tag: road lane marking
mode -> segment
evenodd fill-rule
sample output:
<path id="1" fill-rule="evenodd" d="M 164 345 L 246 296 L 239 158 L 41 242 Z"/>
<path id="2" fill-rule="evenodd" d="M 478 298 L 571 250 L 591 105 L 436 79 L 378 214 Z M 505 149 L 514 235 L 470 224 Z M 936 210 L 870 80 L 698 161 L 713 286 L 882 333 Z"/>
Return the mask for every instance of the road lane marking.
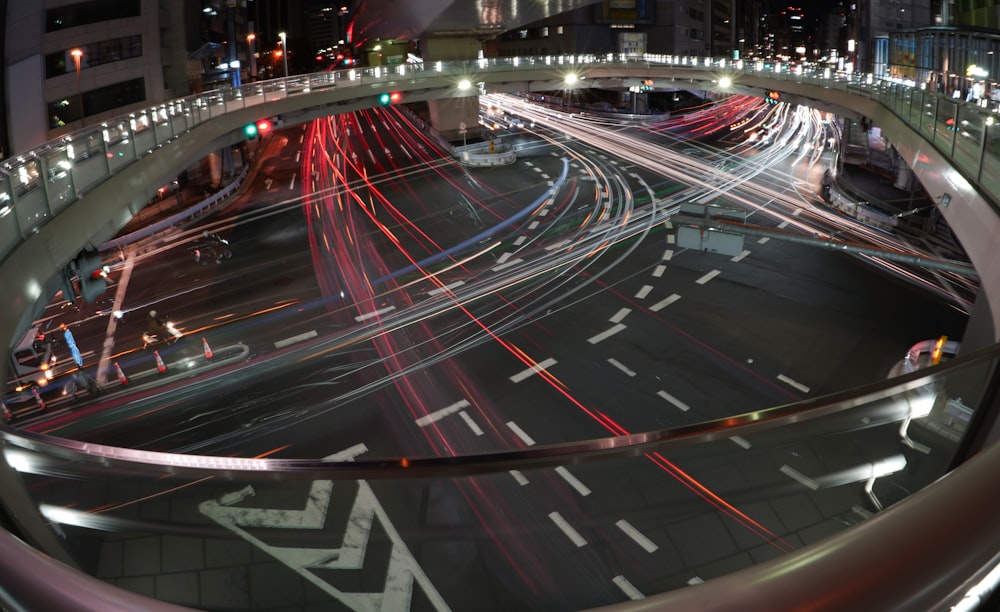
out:
<path id="1" fill-rule="evenodd" d="M 764 244 L 769 241 L 770 238 L 765 236 L 766 237 L 762 237 L 757 241 L 758 243 L 759 244 Z"/>
<path id="2" fill-rule="evenodd" d="M 669 249 L 665 250 L 661 259 L 667 261 L 671 260 L 672 259 L 673 251 L 672 249 Z"/>
<path id="3" fill-rule="evenodd" d="M 590 495 L 592 491 L 583 483 L 571 473 L 563 466 L 555 467 L 555 471 L 582 496 L 586 496 Z"/>
<path id="4" fill-rule="evenodd" d="M 743 250 L 740 254 L 731 258 L 731 261 L 735 262 L 739 262 L 746 257 L 751 253 L 749 250 Z"/>
<path id="5" fill-rule="evenodd" d="M 578 548 L 586 545 L 587 541 L 563 518 L 559 512 L 551 512 L 548 516 Z"/>
<path id="6" fill-rule="evenodd" d="M 295 186 L 295 182 L 297 177 L 297 173 L 293 173 L 290 183 L 289 188 L 289 190 L 294 190 Z"/>
<path id="7" fill-rule="evenodd" d="M 731 436 L 729 439 L 741 447 L 745 449 L 749 449 L 751 447 L 751 443 L 745 439 L 739 436 Z"/>
<path id="8" fill-rule="evenodd" d="M 516 374 L 509 377 L 512 382 L 518 383 L 539 372 L 540 371 L 547 369 L 556 364 L 558 362 L 553 358 L 549 358 L 537 363 L 533 366 L 526 369 Z"/>
<path id="9" fill-rule="evenodd" d="M 537 228 L 540 224 L 540 222 L 536 220 L 536 221 L 531 222 L 528 227 L 529 230 L 533 230 Z"/>
<path id="10" fill-rule="evenodd" d="M 777 379 L 782 382 L 783 382 L 804 393 L 809 393 L 810 389 L 809 387 L 794 380 L 790 378 L 783 374 L 778 374 Z"/>
<path id="11" fill-rule="evenodd" d="M 275 348 L 281 348 L 316 337 L 319 334 L 313 329 L 312 331 L 302 333 L 291 337 L 276 341 L 274 343 Z"/>
<path id="12" fill-rule="evenodd" d="M 520 236 L 515 240 L 513 244 L 516 246 L 520 246 L 525 241 L 527 237 L 525 235 L 521 235 L 523 236 Z"/>
<path id="13" fill-rule="evenodd" d="M 457 412 L 470 405 L 467 400 L 463 399 L 450 405 L 420 417 L 416 419 L 416 425 L 420 427 L 425 427 L 446 417 Z"/>
<path id="14" fill-rule="evenodd" d="M 566 246 L 566 245 L 571 242 L 567 239 L 546 247 L 545 248 L 546 251 L 552 251 L 560 249 Z"/>
<path id="15" fill-rule="evenodd" d="M 777 228 L 779 229 L 783 229 L 788 226 L 789 222 L 786 220 L 778 224 Z"/>
<path id="16" fill-rule="evenodd" d="M 619 323 L 606 330 L 588 339 L 588 342 L 592 344 L 596 344 L 625 329 L 627 326 L 623 324 Z"/>
<path id="17" fill-rule="evenodd" d="M 615 323 L 619 323 L 631 312 L 631 308 L 621 308 L 618 312 L 609 319 L 609 321 Z"/>
<path id="18" fill-rule="evenodd" d="M 483 431 L 467 412 L 463 411 L 459 412 L 459 415 L 476 436 L 480 436 L 485 435 Z"/>
<path id="19" fill-rule="evenodd" d="M 697 280 L 695 282 L 698 284 L 704 285 L 705 284 L 721 273 L 721 270 L 715 269 L 707 273 Z"/>
<path id="20" fill-rule="evenodd" d="M 648 553 L 654 553 L 659 547 L 626 520 L 622 519 L 617 521 L 615 524 L 620 529 Z"/>
<path id="21" fill-rule="evenodd" d="M 634 377 L 637 373 L 626 366 L 614 358 L 608 358 L 607 360 L 609 364 L 610 364 L 624 373 L 630 377 Z"/>
<path id="22" fill-rule="evenodd" d="M 548 174 L 543 172 L 540 176 L 544 179 L 549 179 L 550 177 Z"/>
<path id="23" fill-rule="evenodd" d="M 502 254 L 496 259 L 497 263 L 501 264 L 505 262 L 511 257 L 511 253 L 510 252 L 506 252 Z"/>
<path id="24" fill-rule="evenodd" d="M 667 243 L 670 244 L 674 244 L 676 243 L 676 239 L 675 235 L 671 234 L 667 236 Z"/>
<path id="25" fill-rule="evenodd" d="M 671 294 L 671 295 L 650 307 L 650 310 L 657 312 L 662 309 L 680 299 L 682 297 L 677 294 Z"/>
<path id="26" fill-rule="evenodd" d="M 511 431 L 521 439 L 527 446 L 531 446 L 535 445 L 535 441 L 522 429 L 518 425 L 512 421 L 505 423 Z"/>
<path id="27" fill-rule="evenodd" d="M 499 265 L 495 266 L 490 270 L 497 272 L 507 268 L 511 267 L 520 263 L 523 261 L 520 257 L 516 259 L 510 260 Z"/>
<path id="28" fill-rule="evenodd" d="M 645 597 L 635 586 L 622 575 L 618 575 L 613 578 L 613 582 L 619 587 L 626 596 L 635 601 L 644 599 Z"/>
<path id="29" fill-rule="evenodd" d="M 529 480 L 518 470 L 510 470 L 509 472 L 511 475 L 520 486 L 525 486 L 529 484 Z"/>
<path id="30" fill-rule="evenodd" d="M 369 319 L 388 313 L 395 309 L 395 305 L 390 305 L 374 311 L 373 311 L 356 316 L 353 318 L 358 322 L 362 322 Z"/>
<path id="31" fill-rule="evenodd" d="M 653 276 L 658 278 L 662 276 L 666 270 L 666 266 L 662 265 L 657 265 L 653 272 Z"/>
<path id="32" fill-rule="evenodd" d="M 437 288 L 427 292 L 427 295 L 432 297 L 444 292 L 453 290 L 453 289 L 465 284 L 463 280 L 459 280 L 451 283 L 443 287 Z"/>
<path id="33" fill-rule="evenodd" d="M 652 285 L 644 285 L 634 296 L 639 299 L 644 299 L 653 289 Z"/>
<path id="34" fill-rule="evenodd" d="M 657 395 L 669 402 L 681 410 L 686 412 L 690 410 L 689 406 L 675 397 L 663 390 L 659 390 Z"/>
<path id="35" fill-rule="evenodd" d="M 779 470 L 780 472 L 802 484 L 812 490 L 816 490 L 819 488 L 819 484 L 814 480 L 806 476 L 788 465 L 783 465 Z"/>
<path id="36" fill-rule="evenodd" d="M 703 579 L 696 575 L 690 579 L 689 579 L 687 583 L 689 586 L 693 586 L 704 583 Z"/>

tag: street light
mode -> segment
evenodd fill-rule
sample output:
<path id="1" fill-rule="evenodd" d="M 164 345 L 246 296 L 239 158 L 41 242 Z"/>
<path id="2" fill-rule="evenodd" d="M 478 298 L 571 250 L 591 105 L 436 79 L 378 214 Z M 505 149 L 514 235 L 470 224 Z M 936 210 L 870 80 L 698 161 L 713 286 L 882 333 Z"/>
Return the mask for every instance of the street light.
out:
<path id="1" fill-rule="evenodd" d="M 251 32 L 247 36 L 248 52 L 250 64 L 250 76 L 252 80 L 256 80 L 257 74 L 257 70 L 255 52 L 254 50 L 255 34 Z"/>
<path id="2" fill-rule="evenodd" d="M 74 59 L 76 74 L 76 80 L 79 104 L 81 116 L 81 126 L 84 126 L 84 108 L 82 94 L 80 74 L 81 72 L 81 60 L 84 52 L 79 48 L 70 49 L 70 54 Z"/>
<path id="3" fill-rule="evenodd" d="M 282 53 L 284 64 L 284 75 L 287 80 L 288 74 L 288 54 L 286 40 L 286 32 L 280 32 L 279 36 L 281 40 L 282 48 Z"/>

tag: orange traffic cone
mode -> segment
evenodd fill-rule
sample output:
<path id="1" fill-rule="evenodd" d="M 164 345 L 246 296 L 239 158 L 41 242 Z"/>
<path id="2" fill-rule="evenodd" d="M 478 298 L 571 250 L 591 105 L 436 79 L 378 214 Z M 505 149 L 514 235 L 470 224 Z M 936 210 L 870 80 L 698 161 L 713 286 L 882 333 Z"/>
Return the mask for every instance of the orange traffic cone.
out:
<path id="1" fill-rule="evenodd" d="M 118 362 L 115 362 L 114 365 L 117 375 L 119 383 L 124 386 L 128 384 L 129 382 Z"/>
<path id="2" fill-rule="evenodd" d="M 38 406 L 40 410 L 45 410 L 45 404 L 37 389 L 33 387 L 32 392 L 37 402 Z"/>
<path id="3" fill-rule="evenodd" d="M 206 339 L 203 336 L 203 341 L 204 355 L 206 359 L 212 359 L 214 354 Z"/>
<path id="4" fill-rule="evenodd" d="M 167 369 L 166 365 L 157 350 L 154 350 L 154 354 L 156 362 L 157 369 L 159 373 L 166 373 Z"/>
<path id="5" fill-rule="evenodd" d="M 13 416 L 11 412 L 7 406 L 5 402 L 0 401 L 0 406 L 2 406 L 2 410 L 3 416 L 6 422 L 9 423 L 13 421 Z"/>

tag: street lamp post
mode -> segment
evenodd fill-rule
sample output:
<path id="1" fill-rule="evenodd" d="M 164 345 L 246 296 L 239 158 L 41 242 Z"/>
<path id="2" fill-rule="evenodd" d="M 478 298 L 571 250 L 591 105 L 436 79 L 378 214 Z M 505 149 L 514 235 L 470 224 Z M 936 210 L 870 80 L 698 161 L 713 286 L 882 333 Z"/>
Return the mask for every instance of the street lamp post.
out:
<path id="1" fill-rule="evenodd" d="M 288 53 L 286 41 L 286 32 L 280 32 L 279 36 L 281 40 L 282 48 L 282 54 L 284 65 L 284 75 L 287 80 L 288 74 Z"/>
<path id="2" fill-rule="evenodd" d="M 257 74 L 257 70 L 255 52 L 254 50 L 255 34 L 251 32 L 247 36 L 248 51 L 250 66 L 250 76 L 251 80 L 256 80 Z"/>
<path id="3" fill-rule="evenodd" d="M 76 80 L 79 106 L 80 112 L 81 126 L 85 125 L 85 117 L 80 75 L 81 71 L 81 60 L 84 52 L 79 48 L 75 48 L 70 50 L 70 54 L 74 59 L 76 75 Z"/>

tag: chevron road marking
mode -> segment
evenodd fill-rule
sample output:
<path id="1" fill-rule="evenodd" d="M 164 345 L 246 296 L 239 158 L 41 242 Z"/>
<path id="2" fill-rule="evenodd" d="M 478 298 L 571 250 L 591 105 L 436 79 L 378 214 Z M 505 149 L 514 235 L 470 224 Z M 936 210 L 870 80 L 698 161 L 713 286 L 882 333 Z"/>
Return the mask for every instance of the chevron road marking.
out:
<path id="1" fill-rule="evenodd" d="M 249 533 L 247 529 L 274 528 L 279 529 L 326 529 L 327 512 L 334 488 L 333 480 L 313 481 L 302 510 L 255 508 L 234 505 L 256 495 L 251 486 L 200 504 L 198 511 L 252 545 L 272 556 L 314 585 L 349 608 L 356 611 L 405 611 L 410 609 L 414 581 L 419 585 L 434 608 L 441 611 L 450 609 L 410 552 L 368 483 L 362 479 L 357 481 L 358 489 L 347 522 L 341 546 L 337 548 L 305 548 L 274 546 Z M 362 570 L 373 524 L 377 521 L 392 544 L 383 592 L 347 592 L 336 588 L 319 577 L 313 570 Z M 325 460 L 349 461 L 368 450 L 362 443 L 330 456 Z"/>

